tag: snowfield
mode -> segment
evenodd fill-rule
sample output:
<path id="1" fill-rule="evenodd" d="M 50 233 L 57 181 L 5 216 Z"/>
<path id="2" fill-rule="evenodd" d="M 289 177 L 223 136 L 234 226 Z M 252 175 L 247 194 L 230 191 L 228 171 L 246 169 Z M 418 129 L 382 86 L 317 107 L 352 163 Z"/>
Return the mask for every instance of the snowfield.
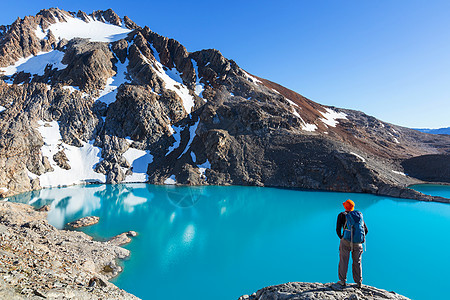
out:
<path id="1" fill-rule="evenodd" d="M 321 121 L 327 125 L 332 127 L 336 127 L 336 126 L 339 122 L 336 120 L 341 119 L 347 119 L 347 118 L 345 113 L 338 112 L 333 110 L 329 108 L 325 108 L 326 112 L 324 113 L 320 113 L 322 114 L 324 118 L 320 118 Z"/>
<path id="2" fill-rule="evenodd" d="M 147 169 L 149 164 L 153 162 L 153 157 L 148 150 L 141 150 L 130 147 L 123 155 L 127 161 L 131 164 L 132 168 L 132 175 L 128 175 L 123 182 L 147 182 Z M 129 143 L 133 141 L 128 140 Z"/>
<path id="3" fill-rule="evenodd" d="M 39 178 L 41 187 L 45 188 L 50 187 L 65 186 L 93 182 L 106 182 L 106 175 L 94 172 L 94 166 L 101 161 L 101 149 L 93 145 L 93 142 L 83 143 L 83 147 L 77 147 L 65 144 L 62 140 L 59 129 L 59 125 L 57 121 L 47 122 L 39 121 L 39 126 L 37 129 L 43 137 L 44 143 L 41 149 L 42 155 L 47 157 L 54 171 L 45 173 L 39 176 L 29 173 L 29 177 L 36 176 Z M 67 170 L 60 168 L 52 158 L 59 150 L 64 150 L 68 160 L 71 169 Z"/>
<path id="4" fill-rule="evenodd" d="M 125 38 L 132 30 L 118 26 L 101 22 L 89 17 L 89 22 L 86 22 L 80 19 L 65 15 L 66 22 L 60 22 L 57 18 L 57 23 L 51 24 L 45 32 L 39 25 L 35 31 L 36 36 L 41 39 L 45 38 L 50 30 L 57 40 L 65 39 L 69 41 L 74 38 L 84 38 L 88 39 L 92 42 L 113 42 Z"/>
<path id="5" fill-rule="evenodd" d="M 26 58 L 20 58 L 14 65 L 2 68 L 0 68 L 0 71 L 3 71 L 5 76 L 10 76 L 16 73 L 23 72 L 41 76 L 44 75 L 45 68 L 49 65 L 54 69 L 61 70 L 66 68 L 68 66 L 61 63 L 64 56 L 64 52 L 53 50 L 49 52 L 41 52 L 34 56 L 29 56 Z"/>

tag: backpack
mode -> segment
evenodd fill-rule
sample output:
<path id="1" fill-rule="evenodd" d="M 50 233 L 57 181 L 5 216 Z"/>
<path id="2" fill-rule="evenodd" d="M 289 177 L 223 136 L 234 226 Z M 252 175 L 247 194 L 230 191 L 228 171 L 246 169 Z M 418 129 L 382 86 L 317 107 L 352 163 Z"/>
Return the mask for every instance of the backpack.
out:
<path id="1" fill-rule="evenodd" d="M 345 214 L 346 218 L 346 223 L 344 227 L 344 233 L 343 238 L 354 243 L 365 243 L 365 234 L 363 216 L 361 212 L 357 211 L 350 211 Z"/>

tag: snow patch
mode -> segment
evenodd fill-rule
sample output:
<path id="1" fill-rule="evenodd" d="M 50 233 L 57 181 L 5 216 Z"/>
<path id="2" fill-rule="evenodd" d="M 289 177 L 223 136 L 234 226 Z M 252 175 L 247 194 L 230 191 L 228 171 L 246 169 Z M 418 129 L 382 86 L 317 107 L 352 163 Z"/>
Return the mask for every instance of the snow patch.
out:
<path id="1" fill-rule="evenodd" d="M 128 82 L 126 77 L 127 71 L 128 61 L 128 57 L 122 64 L 119 59 L 117 65 L 116 63 L 117 73 L 112 77 L 107 79 L 106 85 L 104 89 L 100 91 L 100 95 L 96 100 L 103 102 L 108 105 L 116 101 L 117 89 L 121 84 Z"/>
<path id="2" fill-rule="evenodd" d="M 318 127 L 314 124 L 303 123 L 305 124 L 301 125 L 302 130 L 312 132 L 316 130 L 317 128 Z"/>
<path id="3" fill-rule="evenodd" d="M 392 170 L 393 173 L 404 176 L 408 176 L 403 172 Z"/>
<path id="4" fill-rule="evenodd" d="M 197 63 L 195 60 L 191 59 L 191 61 L 193 65 L 196 75 L 195 92 L 196 95 L 200 97 L 203 97 L 202 94 L 204 90 L 204 84 L 200 82 L 198 67 Z"/>
<path id="5" fill-rule="evenodd" d="M 261 83 L 262 85 L 262 82 L 245 71 L 243 69 L 244 74 L 249 81 L 255 83 Z"/>
<path id="6" fill-rule="evenodd" d="M 80 19 L 65 15 L 66 22 L 58 22 L 49 26 L 48 30 L 50 30 L 57 40 L 65 39 L 69 41 L 74 38 L 83 38 L 90 39 L 91 42 L 113 42 L 127 37 L 127 36 L 132 30 L 124 28 L 114 25 L 105 23 L 95 20 L 91 17 L 89 17 L 88 23 Z M 44 32 L 38 27 L 35 31 L 36 36 L 42 39 L 45 38 L 46 33 Z"/>
<path id="7" fill-rule="evenodd" d="M 173 91 L 182 99 L 182 103 L 187 113 L 190 114 L 195 104 L 193 96 L 190 93 L 189 89 L 184 85 L 179 73 L 176 68 L 165 71 L 164 70 L 165 67 L 160 63 L 158 53 L 153 45 L 149 44 L 150 47 L 154 54 L 153 55 L 157 61 L 151 62 L 146 58 L 142 55 L 146 63 L 152 66 L 152 67 L 160 78 L 164 81 L 166 90 L 167 88 Z"/>
<path id="8" fill-rule="evenodd" d="M 132 168 L 132 174 L 127 176 L 123 182 L 147 182 L 147 169 L 149 164 L 153 162 L 153 157 L 148 150 L 141 150 L 130 147 L 124 154 L 123 152 L 123 157 L 131 164 Z"/>
<path id="9" fill-rule="evenodd" d="M 6 108 L 2 106 L 0 106 L 0 113 L 4 111 L 5 109 L 6 111 Z"/>
<path id="10" fill-rule="evenodd" d="M 200 177 L 206 181 L 207 179 L 207 178 L 205 174 L 206 169 L 211 169 L 211 165 L 209 161 L 207 159 L 206 162 L 200 165 L 197 165 L 197 166 L 199 169 L 200 173 Z"/>
<path id="11" fill-rule="evenodd" d="M 82 95 L 82 97 L 87 97 L 88 95 L 87 93 L 81 92 L 82 91 L 78 88 L 80 87 L 72 86 L 63 86 L 62 89 L 69 91 L 71 93 L 75 92 L 76 91 L 80 92 Z M 48 86 L 48 90 L 52 87 Z"/>
<path id="12" fill-rule="evenodd" d="M 355 156 L 361 160 L 362 162 L 366 162 L 365 158 L 364 158 L 361 156 L 353 152 L 351 152 L 349 153 Z"/>
<path id="13" fill-rule="evenodd" d="M 172 152 L 174 150 L 179 147 L 181 140 L 181 132 L 183 128 L 180 126 L 171 126 L 172 130 L 172 136 L 174 137 L 175 141 L 173 145 L 169 147 L 168 151 L 165 156 L 166 156 Z"/>
<path id="14" fill-rule="evenodd" d="M 177 183 L 176 180 L 176 179 L 175 175 L 172 175 L 164 181 L 164 184 L 171 185 L 173 185 Z"/>
<path id="15" fill-rule="evenodd" d="M 49 52 L 40 52 L 35 56 L 31 55 L 26 58 L 20 58 L 14 65 L 2 68 L 0 70 L 4 72 L 4 75 L 9 76 L 22 71 L 26 73 L 35 74 L 40 76 L 44 75 L 45 68 L 49 65 L 56 70 L 60 70 L 64 69 L 68 66 L 64 64 L 63 65 L 62 60 L 64 56 L 64 52 L 53 50 Z"/>
<path id="16" fill-rule="evenodd" d="M 94 172 L 95 165 L 101 161 L 101 149 L 93 145 L 93 141 L 88 143 L 82 142 L 83 146 L 79 147 L 68 145 L 62 142 L 62 138 L 60 134 L 58 121 L 48 122 L 38 121 L 39 126 L 37 129 L 43 137 L 44 144 L 41 149 L 42 155 L 47 157 L 54 171 L 45 173 L 39 176 L 41 186 L 45 188 L 50 187 L 65 186 L 90 182 L 106 182 L 106 175 Z M 71 169 L 67 170 L 60 168 L 52 158 L 59 150 L 64 150 L 68 160 Z"/>
<path id="17" fill-rule="evenodd" d="M 200 118 L 195 124 L 189 127 L 189 130 L 190 138 L 186 147 L 183 152 L 182 152 L 178 158 L 178 159 L 187 152 L 196 134 L 196 130 L 200 121 Z"/>
<path id="18" fill-rule="evenodd" d="M 339 122 L 336 120 L 341 119 L 347 119 L 346 114 L 344 113 L 335 111 L 329 108 L 325 108 L 326 112 L 324 113 L 320 113 L 322 114 L 324 118 L 320 118 L 321 121 L 327 125 L 332 127 L 336 127 L 336 126 Z"/>
<path id="19" fill-rule="evenodd" d="M 291 100 L 286 98 L 286 99 L 290 104 L 299 108 L 302 108 L 300 106 Z"/>
<path id="20" fill-rule="evenodd" d="M 36 37 L 42 40 L 42 39 L 46 39 L 48 31 L 48 29 L 45 31 L 38 25 L 34 32 L 35 32 Z"/>
<path id="21" fill-rule="evenodd" d="M 27 169 L 27 173 L 28 177 L 30 180 L 35 180 L 33 179 L 39 178 L 39 176 L 31 172 Z"/>
<path id="22" fill-rule="evenodd" d="M 6 193 L 6 191 L 7 193 L 9 189 L 5 187 L 0 187 L 0 192 Z"/>

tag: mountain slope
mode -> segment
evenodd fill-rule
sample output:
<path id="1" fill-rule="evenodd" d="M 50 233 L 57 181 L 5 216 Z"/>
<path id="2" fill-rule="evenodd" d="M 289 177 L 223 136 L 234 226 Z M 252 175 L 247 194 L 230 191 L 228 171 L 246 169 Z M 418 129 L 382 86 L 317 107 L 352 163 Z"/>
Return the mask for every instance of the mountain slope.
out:
<path id="1" fill-rule="evenodd" d="M 421 129 L 414 129 L 425 133 L 436 134 L 445 134 L 450 135 L 450 127 L 446 127 L 448 128 L 429 129 L 425 128 Z"/>
<path id="2" fill-rule="evenodd" d="M 148 182 L 158 184 L 229 184 L 308 188 L 350 192 L 363 192 L 426 200 L 433 198 L 404 188 L 410 184 L 421 182 L 420 170 L 416 178 L 405 175 L 404 163 L 416 157 L 434 155 L 448 163 L 450 150 L 450 137 L 432 135 L 382 122 L 361 112 L 321 105 L 277 84 L 248 73 L 231 60 L 224 58 L 218 50 L 210 49 L 189 53 L 179 42 L 156 34 L 147 27 L 139 27 L 128 18 L 120 18 L 111 10 L 95 12 L 89 15 L 83 12 L 73 13 L 57 9 L 41 10 L 36 16 L 17 19 L 11 26 L 5 26 L 0 36 L 0 70 L 4 72 L 0 84 L 0 183 L 4 196 L 38 188 L 87 182 Z M 449 179 L 438 175 L 434 179 L 441 182 Z"/>

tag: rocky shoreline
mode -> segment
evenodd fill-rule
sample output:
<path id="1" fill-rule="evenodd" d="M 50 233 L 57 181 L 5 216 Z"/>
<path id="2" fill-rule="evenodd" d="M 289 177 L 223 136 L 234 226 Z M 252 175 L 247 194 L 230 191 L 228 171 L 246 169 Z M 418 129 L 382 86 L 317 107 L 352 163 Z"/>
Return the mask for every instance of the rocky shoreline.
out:
<path id="1" fill-rule="evenodd" d="M 28 205 L 8 202 L 0 202 L 0 299 L 140 299 L 111 284 L 108 280 L 118 275 L 122 269 L 117 263 L 117 259 L 123 259 L 129 256 L 129 251 L 115 245 L 118 243 L 93 241 L 91 237 L 81 232 L 75 231 L 59 230 L 47 223 L 45 211 L 37 211 Z"/>
<path id="2" fill-rule="evenodd" d="M 407 300 L 410 298 L 407 298 L 394 292 L 390 292 L 365 285 L 361 288 L 357 288 L 356 285 L 348 285 L 345 287 L 335 283 L 328 283 L 324 284 L 320 283 L 292 282 L 268 287 L 259 290 L 251 295 L 244 295 L 239 298 L 239 300 L 273 300 L 271 299 L 286 300 L 337 300 L 380 299 L 388 299 Z"/>

